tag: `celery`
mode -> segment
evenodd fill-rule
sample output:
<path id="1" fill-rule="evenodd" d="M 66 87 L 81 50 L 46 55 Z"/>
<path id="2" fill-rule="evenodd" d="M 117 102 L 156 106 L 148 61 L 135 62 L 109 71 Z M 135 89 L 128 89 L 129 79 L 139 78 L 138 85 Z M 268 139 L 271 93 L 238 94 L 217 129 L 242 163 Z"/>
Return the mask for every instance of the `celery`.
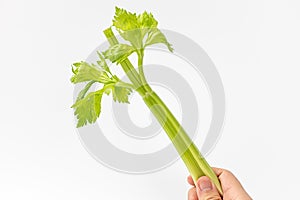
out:
<path id="1" fill-rule="evenodd" d="M 163 128 L 172 142 L 188 169 L 194 181 L 198 180 L 198 178 L 205 175 L 209 177 L 217 187 L 218 191 L 222 194 L 222 190 L 219 181 L 217 177 L 198 149 L 189 137 L 183 128 L 178 122 L 172 113 L 165 104 L 159 97 L 152 89 L 147 82 L 144 76 L 138 76 L 136 71 L 128 59 L 127 59 L 120 63 L 125 72 L 127 71 L 131 72 L 129 78 L 132 82 L 136 88 L 140 88 L 139 93 L 143 98 L 144 101 Z M 119 44 L 111 28 L 109 28 L 104 31 L 104 33 L 108 40 L 111 45 Z M 143 56 L 139 56 L 138 61 L 140 63 L 142 63 Z M 142 85 L 138 82 L 137 84 L 135 79 L 139 80 L 143 80 Z M 143 66 L 139 64 L 140 72 Z M 136 77 L 132 77 L 132 75 L 137 75 Z"/>
<path id="2" fill-rule="evenodd" d="M 157 27 L 157 22 L 154 18 L 151 13 L 144 12 L 143 14 L 138 15 L 128 12 L 124 9 L 116 8 L 116 13 L 113 21 L 113 25 L 119 32 L 123 39 L 127 40 L 132 45 L 124 44 L 120 44 L 112 31 L 111 27 L 105 30 L 104 33 L 110 44 L 109 50 L 98 54 L 100 59 L 97 63 L 98 65 L 82 62 L 74 64 L 72 82 L 75 83 L 90 81 L 80 93 L 76 102 L 72 107 L 75 108 L 75 114 L 78 119 L 77 127 L 81 127 L 89 123 L 94 123 L 100 114 L 101 108 L 101 99 L 104 93 L 109 95 L 111 92 L 114 100 L 120 102 L 129 103 L 128 97 L 134 89 L 142 98 L 164 130 L 175 147 L 189 171 L 195 183 L 198 178 L 205 175 L 209 177 L 222 195 L 222 189 L 219 181 L 212 169 L 188 135 L 169 109 L 151 87 L 148 83 L 144 74 L 143 66 L 144 52 L 147 46 L 158 43 L 165 44 L 170 51 L 173 51 L 172 45 L 168 43 L 166 38 L 163 34 Z M 120 65 L 132 83 L 125 83 L 116 76 L 111 73 L 106 62 L 106 58 L 112 62 Z M 127 57 L 135 52 L 138 56 L 138 69 L 137 71 Z M 103 89 L 86 94 L 91 86 L 91 85 L 97 82 L 103 84 Z"/>

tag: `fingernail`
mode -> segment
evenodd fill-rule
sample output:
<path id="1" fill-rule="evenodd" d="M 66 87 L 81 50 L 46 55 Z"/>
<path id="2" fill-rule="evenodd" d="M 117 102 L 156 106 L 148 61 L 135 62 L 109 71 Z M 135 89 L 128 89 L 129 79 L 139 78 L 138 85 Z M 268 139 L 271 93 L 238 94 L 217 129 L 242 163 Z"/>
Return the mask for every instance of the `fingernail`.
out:
<path id="1" fill-rule="evenodd" d="M 209 178 L 207 177 L 204 177 L 200 178 L 200 179 L 198 183 L 198 185 L 201 191 L 207 191 L 212 190 L 212 184 Z"/>

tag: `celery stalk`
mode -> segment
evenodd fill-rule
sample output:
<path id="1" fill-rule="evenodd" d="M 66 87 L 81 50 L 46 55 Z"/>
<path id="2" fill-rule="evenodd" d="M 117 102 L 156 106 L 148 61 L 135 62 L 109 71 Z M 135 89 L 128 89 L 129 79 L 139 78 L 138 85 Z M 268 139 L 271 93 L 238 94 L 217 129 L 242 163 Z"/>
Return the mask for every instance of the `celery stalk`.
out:
<path id="1" fill-rule="evenodd" d="M 144 75 L 143 68 L 143 50 L 139 56 L 138 64 L 139 70 L 139 74 L 128 59 L 126 59 L 120 63 L 120 64 L 130 80 L 136 91 L 140 94 L 144 101 L 158 121 L 172 142 L 180 156 L 183 161 L 188 169 L 195 183 L 198 179 L 198 178 L 205 175 L 209 177 L 215 185 L 218 190 L 220 194 L 223 194 L 221 186 L 219 181 L 217 177 L 214 172 L 191 139 L 169 109 L 156 93 L 155 93 L 147 82 Z M 104 31 L 104 33 L 111 46 L 118 44 L 118 41 L 110 27 Z"/>

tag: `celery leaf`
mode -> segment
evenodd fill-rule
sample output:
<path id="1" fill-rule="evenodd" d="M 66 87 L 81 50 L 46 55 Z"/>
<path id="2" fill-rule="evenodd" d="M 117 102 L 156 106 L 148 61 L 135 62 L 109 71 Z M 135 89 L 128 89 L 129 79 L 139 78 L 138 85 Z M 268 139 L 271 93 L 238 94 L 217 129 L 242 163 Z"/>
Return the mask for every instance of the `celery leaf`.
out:
<path id="1" fill-rule="evenodd" d="M 96 81 L 102 83 L 104 83 L 109 80 L 107 79 L 109 78 L 106 72 L 97 66 L 93 64 L 89 64 L 86 62 L 82 62 L 76 63 L 73 64 L 74 68 L 73 66 L 72 70 L 74 74 L 71 78 L 71 82 L 74 83 L 78 83 L 88 81 Z"/>
<path id="2" fill-rule="evenodd" d="M 116 62 L 118 64 L 122 62 L 136 50 L 131 46 L 126 44 L 118 44 L 111 46 L 107 51 L 103 52 L 103 53 L 106 59 L 108 59 L 112 62 L 114 63 Z"/>
<path id="3" fill-rule="evenodd" d="M 156 29 L 151 29 L 149 32 L 148 37 L 145 43 L 145 47 L 151 45 L 159 43 L 165 44 L 171 53 L 172 51 L 173 53 L 173 49 L 172 46 L 167 40 L 165 36 L 159 29 L 155 28 Z"/>
<path id="4" fill-rule="evenodd" d="M 129 102 L 128 98 L 132 91 L 131 89 L 124 87 L 118 86 L 116 83 L 112 89 L 113 99 L 115 102 L 124 103 L 129 103 Z"/>
<path id="5" fill-rule="evenodd" d="M 171 52 L 173 52 L 173 49 L 162 32 L 157 28 L 158 23 L 154 16 L 150 13 L 145 12 L 139 15 L 132 13 L 120 8 L 116 7 L 115 15 L 113 21 L 113 26 L 115 26 L 122 37 L 126 40 L 130 42 L 133 47 L 137 50 L 141 50 L 152 44 L 162 43 L 166 45 Z"/>
<path id="6" fill-rule="evenodd" d="M 71 107 L 75 109 L 74 115 L 75 114 L 78 120 L 77 124 L 77 128 L 81 127 L 87 124 L 88 123 L 93 123 L 96 121 L 100 114 L 101 110 L 101 101 L 103 93 L 103 90 L 97 90 L 99 91 L 92 92 L 87 95 L 87 96 L 80 100 L 76 101 L 76 103 Z"/>

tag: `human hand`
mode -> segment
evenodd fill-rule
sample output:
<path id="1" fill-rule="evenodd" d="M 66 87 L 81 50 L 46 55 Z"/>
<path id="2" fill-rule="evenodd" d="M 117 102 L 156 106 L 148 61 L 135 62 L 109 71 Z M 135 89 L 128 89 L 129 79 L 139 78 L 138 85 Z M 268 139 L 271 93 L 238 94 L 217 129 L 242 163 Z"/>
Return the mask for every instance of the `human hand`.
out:
<path id="1" fill-rule="evenodd" d="M 217 168 L 213 168 L 213 169 L 220 181 L 222 187 L 223 193 L 223 199 L 221 196 L 218 192 L 215 186 L 210 180 L 207 176 L 200 177 L 195 185 L 194 181 L 190 175 L 188 178 L 188 183 L 193 186 L 189 191 L 188 194 L 188 200 L 243 200 L 252 200 L 252 199 L 247 193 L 244 189 L 241 184 L 238 180 L 230 171 L 223 169 Z"/>

